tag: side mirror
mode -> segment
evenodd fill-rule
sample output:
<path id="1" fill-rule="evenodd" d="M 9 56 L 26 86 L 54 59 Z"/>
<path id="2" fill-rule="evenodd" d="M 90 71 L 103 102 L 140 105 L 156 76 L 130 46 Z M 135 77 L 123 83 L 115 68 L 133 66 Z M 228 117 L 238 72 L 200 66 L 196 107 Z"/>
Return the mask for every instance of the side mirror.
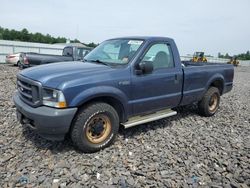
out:
<path id="1" fill-rule="evenodd" d="M 154 68 L 153 67 L 153 63 L 150 61 L 143 61 L 139 63 L 139 67 L 138 67 L 142 74 L 147 74 L 152 73 L 152 72 Z"/>

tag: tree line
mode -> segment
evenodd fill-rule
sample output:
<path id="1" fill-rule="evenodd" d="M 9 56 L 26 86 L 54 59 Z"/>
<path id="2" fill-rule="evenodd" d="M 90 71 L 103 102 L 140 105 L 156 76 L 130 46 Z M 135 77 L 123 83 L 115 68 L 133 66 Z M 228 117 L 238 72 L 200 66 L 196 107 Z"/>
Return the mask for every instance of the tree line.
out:
<path id="1" fill-rule="evenodd" d="M 5 40 L 21 41 L 28 42 L 34 42 L 51 44 L 60 43 L 66 43 L 67 39 L 64 37 L 54 37 L 48 34 L 44 35 L 44 34 L 38 32 L 34 33 L 29 32 L 26 28 L 25 28 L 20 31 L 19 31 L 12 29 L 11 30 L 9 29 L 0 27 L 0 39 Z M 96 44 L 92 42 L 93 43 L 86 44 L 84 45 L 91 47 L 95 47 L 98 45 Z M 75 40 L 71 40 L 69 41 L 75 43 L 77 42 L 81 42 L 77 39 L 73 39 Z"/>
<path id="2" fill-rule="evenodd" d="M 243 53 L 236 55 L 232 56 L 227 53 L 224 55 L 220 53 L 218 55 L 219 58 L 225 58 L 229 59 L 234 57 L 238 59 L 239 60 L 250 60 L 250 51 L 245 52 L 247 53 Z"/>
<path id="3" fill-rule="evenodd" d="M 26 42 L 34 42 L 51 44 L 60 43 L 66 43 L 67 39 L 64 37 L 54 37 L 48 34 L 44 35 L 44 34 L 38 32 L 34 33 L 29 32 L 26 28 L 25 28 L 20 31 L 19 31 L 12 29 L 2 28 L 0 25 L 0 39 L 5 40 L 23 41 Z M 232 56 L 227 53 L 224 55 L 220 53 L 218 55 L 219 58 L 226 58 L 231 59 L 229 58 L 235 57 L 240 60 L 250 60 L 250 52 L 248 51 L 245 53 L 244 53 Z M 97 47 L 95 46 L 99 45 L 92 42 L 87 44 L 85 43 L 83 43 L 87 46 L 92 47 Z M 69 41 L 75 43 L 77 42 L 81 42 L 77 39 L 73 39 L 75 40 L 71 40 Z"/>

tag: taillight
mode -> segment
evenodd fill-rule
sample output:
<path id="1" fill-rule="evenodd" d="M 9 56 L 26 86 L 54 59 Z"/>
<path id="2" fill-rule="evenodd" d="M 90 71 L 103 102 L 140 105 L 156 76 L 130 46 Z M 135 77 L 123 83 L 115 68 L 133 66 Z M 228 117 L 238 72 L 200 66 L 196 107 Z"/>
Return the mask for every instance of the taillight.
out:
<path id="1" fill-rule="evenodd" d="M 13 55 L 9 55 L 6 57 L 11 58 L 15 58 L 15 56 Z"/>
<path id="2" fill-rule="evenodd" d="M 27 57 L 24 57 L 24 64 L 29 64 Z"/>

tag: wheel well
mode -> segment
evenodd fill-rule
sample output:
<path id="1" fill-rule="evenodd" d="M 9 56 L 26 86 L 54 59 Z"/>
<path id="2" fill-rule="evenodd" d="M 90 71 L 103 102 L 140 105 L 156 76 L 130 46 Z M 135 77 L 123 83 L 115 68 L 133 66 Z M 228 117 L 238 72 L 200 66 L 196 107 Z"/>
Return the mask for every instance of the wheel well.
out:
<path id="1" fill-rule="evenodd" d="M 212 86 L 218 88 L 221 96 L 223 92 L 223 81 L 221 80 L 217 80 L 213 81 L 210 85 L 210 88 Z"/>
<path id="2" fill-rule="evenodd" d="M 110 105 L 115 109 L 118 114 L 120 121 L 121 122 L 123 122 L 125 118 L 125 114 L 124 113 L 125 111 L 123 105 L 118 99 L 111 97 L 99 97 L 91 99 L 90 100 L 86 102 L 81 106 L 85 106 L 91 103 L 96 102 L 104 102 Z"/>

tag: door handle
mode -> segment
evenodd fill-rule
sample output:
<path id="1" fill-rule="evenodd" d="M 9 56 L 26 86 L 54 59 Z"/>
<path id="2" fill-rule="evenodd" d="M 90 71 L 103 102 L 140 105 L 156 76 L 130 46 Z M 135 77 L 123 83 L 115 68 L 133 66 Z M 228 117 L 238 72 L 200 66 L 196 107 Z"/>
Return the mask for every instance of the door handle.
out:
<path id="1" fill-rule="evenodd" d="M 179 83 L 179 75 L 175 74 L 175 76 L 174 83 L 177 84 Z"/>

